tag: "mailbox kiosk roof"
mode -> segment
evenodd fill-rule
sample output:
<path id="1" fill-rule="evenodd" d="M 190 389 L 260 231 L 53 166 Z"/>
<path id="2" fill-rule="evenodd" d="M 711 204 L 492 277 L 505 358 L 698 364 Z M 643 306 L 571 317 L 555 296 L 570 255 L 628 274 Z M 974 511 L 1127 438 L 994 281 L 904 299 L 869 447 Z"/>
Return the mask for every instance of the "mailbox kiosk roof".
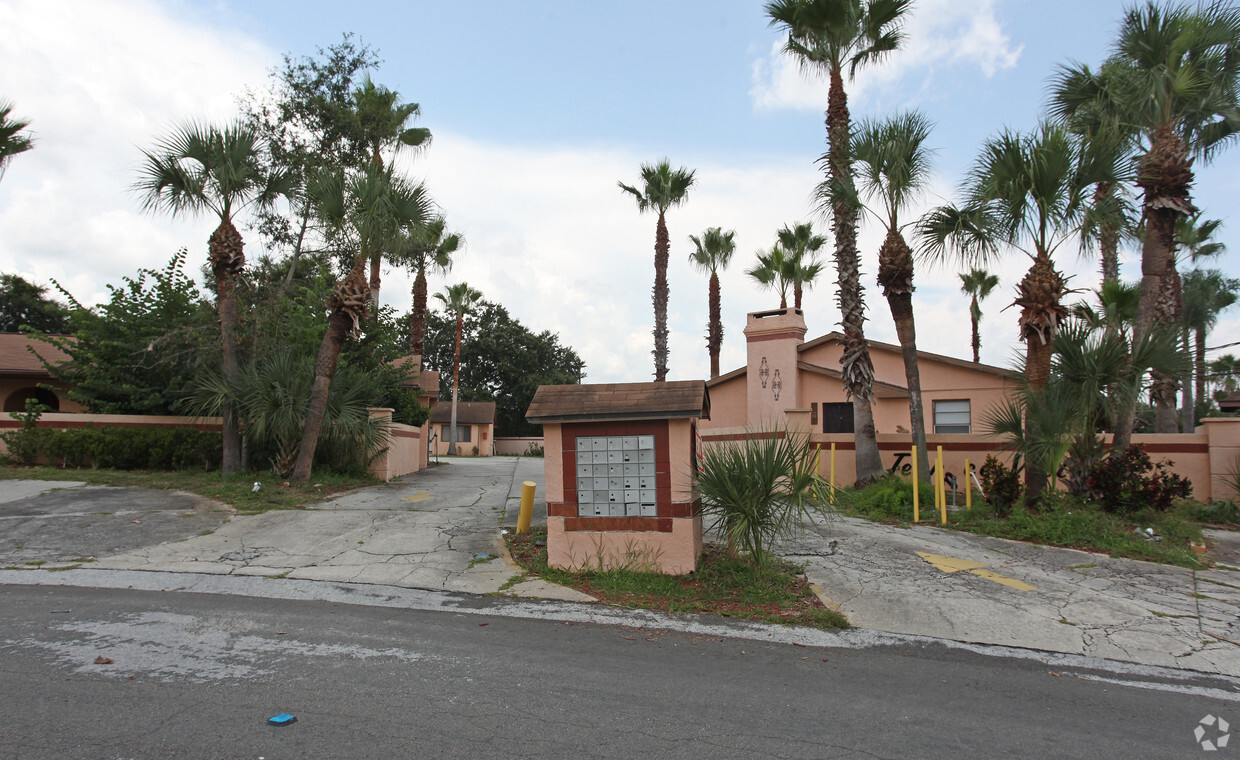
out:
<path id="1" fill-rule="evenodd" d="M 539 387 L 527 411 L 526 420 L 536 424 L 591 421 L 690 418 L 709 418 L 709 397 L 704 380 L 665 382 L 606 384 L 548 385 Z"/>

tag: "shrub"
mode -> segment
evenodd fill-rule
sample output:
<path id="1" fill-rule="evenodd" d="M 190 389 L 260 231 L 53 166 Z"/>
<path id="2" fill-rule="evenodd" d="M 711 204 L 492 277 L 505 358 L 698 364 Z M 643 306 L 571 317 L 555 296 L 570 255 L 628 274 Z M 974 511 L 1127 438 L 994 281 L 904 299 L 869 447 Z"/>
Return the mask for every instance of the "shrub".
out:
<path id="1" fill-rule="evenodd" d="M 117 469 L 175 470 L 196 468 L 211 469 L 218 466 L 221 455 L 222 440 L 219 431 L 202 431 L 186 427 L 148 427 L 106 426 L 66 429 L 36 428 L 32 452 L 24 449 L 25 463 L 30 464 L 41 458 L 54 465 L 67 468 L 91 467 Z"/>
<path id="2" fill-rule="evenodd" d="M 1021 497 L 1020 467 L 1009 468 L 992 455 L 988 455 L 978 474 L 987 499 L 998 516 L 1006 514 Z"/>
<path id="3" fill-rule="evenodd" d="M 10 417 L 18 421 L 20 426 L 17 430 L 13 430 L 0 435 L 7 445 L 9 458 L 19 465 L 27 466 L 35 464 L 48 436 L 49 430 L 38 427 L 41 414 L 48 408 L 32 398 L 27 398 L 25 412 L 11 412 Z"/>
<path id="4" fill-rule="evenodd" d="M 524 454 L 526 456 L 540 458 L 544 457 L 544 447 L 536 442 L 530 442 Z"/>
<path id="5" fill-rule="evenodd" d="M 744 550 L 755 565 L 761 566 L 770 558 L 772 541 L 791 530 L 808 511 L 825 509 L 825 483 L 817 473 L 815 457 L 808 436 L 779 431 L 753 431 L 750 437 L 740 441 L 721 443 L 704 449 L 694 491 L 701 500 L 703 513 L 712 528 L 717 529 L 726 537 L 730 551 Z"/>
<path id="6" fill-rule="evenodd" d="M 1107 511 L 1118 514 L 1130 514 L 1146 507 L 1162 513 L 1171 507 L 1174 499 L 1190 497 L 1193 488 L 1189 480 L 1166 469 L 1172 462 L 1166 461 L 1155 465 L 1141 446 L 1133 445 L 1122 451 L 1111 451 L 1093 466 L 1089 479 L 1090 496 Z"/>
<path id="7" fill-rule="evenodd" d="M 888 521 L 911 522 L 913 518 L 913 481 L 909 478 L 893 475 L 888 475 L 858 491 L 845 490 L 837 492 L 837 503 L 850 514 L 868 519 L 879 521 Z M 926 497 L 933 505 L 933 491 L 927 484 L 922 484 L 922 505 L 924 509 Z"/>

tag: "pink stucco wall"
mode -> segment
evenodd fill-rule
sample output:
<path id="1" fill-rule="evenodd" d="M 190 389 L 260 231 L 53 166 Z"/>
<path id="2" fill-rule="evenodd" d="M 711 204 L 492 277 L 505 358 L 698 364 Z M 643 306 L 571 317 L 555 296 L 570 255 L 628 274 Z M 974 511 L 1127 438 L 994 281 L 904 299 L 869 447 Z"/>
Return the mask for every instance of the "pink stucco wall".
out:
<path id="1" fill-rule="evenodd" d="M 521 456 L 526 454 L 531 444 L 535 444 L 539 447 L 543 446 L 543 437 L 495 437 L 493 451 L 495 455 L 514 456 Z"/>
<path id="2" fill-rule="evenodd" d="M 548 562 L 553 567 L 574 570 L 589 570 L 618 568 L 654 571 L 670 574 L 682 574 L 694 571 L 703 549 L 702 519 L 700 515 L 691 518 L 673 519 L 671 532 L 642 531 L 566 531 L 564 517 L 548 517 Z"/>

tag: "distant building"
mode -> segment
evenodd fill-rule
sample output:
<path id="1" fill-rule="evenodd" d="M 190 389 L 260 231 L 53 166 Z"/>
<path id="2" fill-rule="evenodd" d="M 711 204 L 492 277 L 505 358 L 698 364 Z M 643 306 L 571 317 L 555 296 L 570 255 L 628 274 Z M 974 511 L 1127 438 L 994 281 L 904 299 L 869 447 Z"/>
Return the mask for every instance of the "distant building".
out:
<path id="1" fill-rule="evenodd" d="M 807 342 L 803 339 L 807 330 L 801 310 L 781 309 L 748 314 L 745 331 L 748 365 L 706 382 L 711 400 L 711 417 L 699 423 L 703 431 L 721 428 L 783 426 L 783 412 L 790 409 L 810 410 L 811 431 L 818 433 L 853 433 L 853 410 L 842 381 L 840 362 L 844 335 L 836 331 Z M 1021 383 L 1018 372 L 919 350 L 918 359 L 926 433 L 955 434 L 982 433 L 986 413 Z M 873 410 L 876 429 L 879 434 L 910 434 L 909 394 L 900 346 L 868 340 L 875 376 Z M 952 326 L 962 331 L 962 346 L 968 341 L 968 321 Z"/>
<path id="2" fill-rule="evenodd" d="M 66 385 L 54 379 L 42 360 L 53 366 L 69 362 L 70 357 L 58 348 L 50 344 L 19 333 L 0 333 L 0 408 L 5 412 L 24 411 L 27 399 L 34 398 L 52 411 L 79 412 L 84 408 L 69 398 Z"/>
<path id="3" fill-rule="evenodd" d="M 457 454 L 465 456 L 491 456 L 493 452 L 496 406 L 494 402 L 458 402 L 457 425 Z M 452 402 L 442 401 L 432 406 L 430 418 L 432 433 L 436 438 L 434 449 L 437 455 L 446 455 L 449 447 L 452 409 Z"/>

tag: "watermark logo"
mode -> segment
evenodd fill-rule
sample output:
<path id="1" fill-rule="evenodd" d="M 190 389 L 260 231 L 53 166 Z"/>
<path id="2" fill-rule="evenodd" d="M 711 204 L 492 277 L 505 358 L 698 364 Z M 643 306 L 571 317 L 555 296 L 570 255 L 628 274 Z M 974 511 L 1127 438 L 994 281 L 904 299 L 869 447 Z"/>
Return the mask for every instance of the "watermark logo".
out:
<path id="1" fill-rule="evenodd" d="M 1203 751 L 1215 751 L 1226 747 L 1230 738 L 1229 725 L 1223 718 L 1208 714 L 1200 720 L 1194 731 L 1195 738 Z M 1211 734 L 1211 738 L 1207 738 L 1207 734 Z"/>

